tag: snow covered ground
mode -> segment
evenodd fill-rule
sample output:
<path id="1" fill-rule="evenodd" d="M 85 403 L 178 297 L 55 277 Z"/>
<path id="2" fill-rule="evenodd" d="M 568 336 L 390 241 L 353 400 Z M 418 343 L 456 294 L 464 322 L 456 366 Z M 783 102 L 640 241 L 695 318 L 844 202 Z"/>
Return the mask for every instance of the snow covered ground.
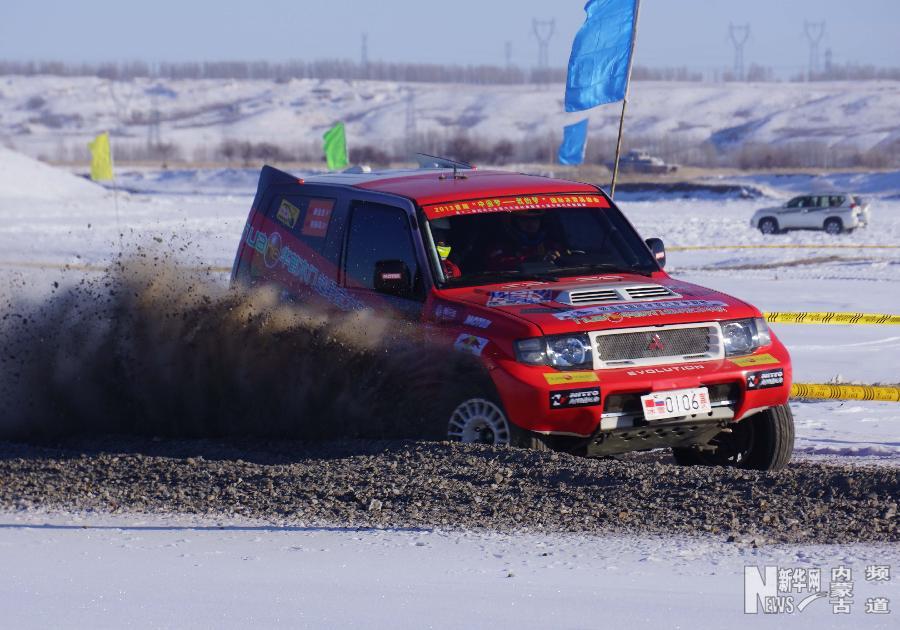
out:
<path id="1" fill-rule="evenodd" d="M 683 538 L 609 537 L 416 530 L 366 530 L 289 527 L 230 519 L 226 522 L 170 517 L 124 517 L 16 513 L 0 515 L 0 608 L 6 628 L 207 628 L 259 627 L 270 628 L 591 628 L 624 626 L 644 628 L 895 628 L 900 582 L 893 571 L 889 582 L 866 581 L 867 566 L 900 564 L 900 550 L 895 546 L 766 546 L 757 550 L 746 541 L 735 543 Z M 801 612 L 778 614 L 745 614 L 745 566 L 765 573 L 765 566 L 821 571 L 823 591 L 828 589 L 832 568 L 850 567 L 855 583 L 850 614 L 836 614 L 828 597 L 816 599 Z M 886 598 L 892 614 L 866 613 L 866 600 Z M 809 594 L 794 592 L 795 605 Z"/>
<path id="2" fill-rule="evenodd" d="M 290 148 L 320 143 L 323 132 L 337 120 L 346 121 L 350 144 L 380 147 L 403 139 L 408 108 L 414 109 L 418 134 L 454 135 L 465 132 L 482 141 L 528 137 L 544 140 L 549 132 L 555 138 L 562 126 L 588 116 L 594 134 L 614 137 L 619 111 L 613 106 L 565 115 L 559 90 L 535 85 L 499 86 L 323 80 L 295 80 L 279 83 L 261 80 L 142 80 L 113 84 L 101 78 L 81 78 L 0 76 L 0 135 L 28 154 L 55 160 L 78 159 L 86 154 L 85 143 L 99 131 L 114 131 L 117 146 L 144 147 L 155 109 L 160 112 L 160 138 L 179 146 L 184 158 L 204 162 L 224 140 L 237 140 L 273 143 Z M 893 124 L 900 101 L 900 83 L 889 81 L 813 83 L 720 83 L 634 82 L 629 103 L 628 132 L 633 137 L 664 138 L 692 143 L 708 140 L 722 147 L 744 143 L 823 142 L 832 146 L 868 149 L 900 140 L 900 128 Z"/>
<path id="3" fill-rule="evenodd" d="M 556 534 L 501 535 L 487 532 L 388 531 L 287 527 L 229 519 L 226 523 L 175 516 L 114 516 L 18 512 L 0 514 L 0 614 L 6 627 L 188 627 L 593 628 L 601 625 L 668 628 L 731 627 L 893 628 L 900 602 L 897 546 L 763 546 L 704 539 L 569 536 Z M 118 251 L 118 231 L 123 231 L 125 246 L 150 243 L 166 250 L 178 247 L 185 262 L 229 268 L 256 180 L 244 171 L 137 173 L 121 179 L 135 193 L 113 192 L 0 148 L 0 292 L 39 297 L 49 292 L 54 281 L 73 282 L 102 268 Z M 900 249 L 789 249 L 672 251 L 669 257 L 671 273 L 742 296 L 765 310 L 849 310 L 900 313 Z M 871 228 L 838 239 L 817 233 L 797 233 L 765 239 L 746 224 L 757 201 L 672 200 L 622 203 L 624 209 L 645 236 L 662 236 L 670 246 L 770 243 L 822 245 L 900 244 L 900 200 L 876 199 Z M 900 463 L 900 405 L 891 402 L 795 402 L 798 455 L 839 461 Z M 797 326 L 774 326 L 794 355 L 796 379 L 897 383 L 900 335 L 885 327 Z M 828 598 L 815 599 L 804 611 L 791 614 L 744 614 L 745 566 L 821 570 L 825 589 L 832 568 L 851 567 L 856 583 L 851 614 L 835 614 Z M 892 581 L 880 584 L 863 579 L 865 568 L 874 565 L 891 565 Z M 866 599 L 888 598 L 891 615 L 866 614 Z"/>
<path id="4" fill-rule="evenodd" d="M 53 282 L 75 282 L 81 273 L 99 271 L 118 251 L 117 210 L 125 245 L 144 244 L 175 251 L 188 264 L 213 266 L 226 278 L 256 183 L 246 171 L 136 172 L 122 176 L 123 185 L 142 192 L 118 194 L 57 169 L 0 148 L 0 277 L 0 290 L 39 295 L 49 291 Z M 676 200 L 622 202 L 622 207 L 644 237 L 661 236 L 670 247 L 722 244 L 782 244 L 786 249 L 691 250 L 670 252 L 668 270 L 674 275 L 742 297 L 765 311 L 854 311 L 900 313 L 900 249 L 855 248 L 859 245 L 900 246 L 900 200 L 873 197 L 872 226 L 837 238 L 820 232 L 797 232 L 766 238 L 747 224 L 754 209 L 773 200 Z M 895 384 L 900 382 L 896 353 L 900 346 L 900 332 L 884 326 L 805 326 L 776 324 L 772 327 L 792 351 L 796 382 L 839 382 Z M 900 462 L 900 404 L 867 402 L 796 402 L 793 406 L 798 420 L 798 454 L 873 458 Z M 792 249 L 795 243 L 815 248 Z"/>

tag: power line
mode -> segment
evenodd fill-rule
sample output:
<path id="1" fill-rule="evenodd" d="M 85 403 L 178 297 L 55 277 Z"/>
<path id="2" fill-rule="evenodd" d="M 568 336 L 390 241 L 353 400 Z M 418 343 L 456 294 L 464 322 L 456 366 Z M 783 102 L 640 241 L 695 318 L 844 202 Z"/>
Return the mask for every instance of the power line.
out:
<path id="1" fill-rule="evenodd" d="M 729 38 L 733 45 L 734 49 L 734 74 L 736 80 L 741 81 L 745 80 L 744 61 L 744 47 L 750 35 L 750 28 L 749 24 L 737 25 L 729 23 Z"/>
<path id="2" fill-rule="evenodd" d="M 361 41 L 360 62 L 363 69 L 367 69 L 369 61 L 368 56 L 368 34 L 364 32 L 361 35 Z"/>
<path id="3" fill-rule="evenodd" d="M 538 60 L 537 67 L 540 69 L 545 69 L 549 67 L 549 42 L 553 35 L 555 30 L 555 19 L 545 20 L 540 20 L 533 18 L 533 33 L 538 42 Z"/>
<path id="4" fill-rule="evenodd" d="M 804 31 L 809 43 L 809 65 L 808 76 L 810 80 L 816 74 L 820 71 L 819 46 L 825 34 L 825 21 L 816 22 L 804 21 Z"/>

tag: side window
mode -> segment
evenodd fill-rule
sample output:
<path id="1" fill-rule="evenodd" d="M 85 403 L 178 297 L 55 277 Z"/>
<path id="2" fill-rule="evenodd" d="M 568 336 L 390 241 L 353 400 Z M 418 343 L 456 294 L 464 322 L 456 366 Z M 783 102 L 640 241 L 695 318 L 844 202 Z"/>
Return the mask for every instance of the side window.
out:
<path id="1" fill-rule="evenodd" d="M 399 208 L 379 204 L 357 202 L 352 205 L 345 258 L 344 283 L 348 289 L 366 289 L 400 297 L 419 300 L 425 299 L 421 272 L 416 256 L 407 212 Z"/>
<path id="2" fill-rule="evenodd" d="M 310 289 L 328 301 L 336 303 L 343 308 L 340 298 L 333 289 L 337 287 L 338 248 L 329 243 L 338 222 L 330 220 L 335 209 L 335 199 L 289 194 L 274 194 L 269 202 L 263 217 L 253 223 L 245 235 L 246 244 L 254 250 L 250 261 L 248 279 L 252 283 L 273 282 L 281 286 L 293 297 L 304 299 Z"/>
<path id="3" fill-rule="evenodd" d="M 320 254 L 324 253 L 326 239 L 335 205 L 335 199 L 328 198 L 308 197 L 293 195 L 277 196 L 267 216 L 285 230 L 308 250 Z"/>
<path id="4" fill-rule="evenodd" d="M 842 196 L 830 196 L 829 199 L 829 207 L 837 207 L 841 206 L 844 202 L 845 198 Z"/>
<path id="5" fill-rule="evenodd" d="M 787 203 L 786 207 L 791 208 L 797 208 L 801 207 L 804 198 L 800 197 L 797 197 L 792 199 Z"/>

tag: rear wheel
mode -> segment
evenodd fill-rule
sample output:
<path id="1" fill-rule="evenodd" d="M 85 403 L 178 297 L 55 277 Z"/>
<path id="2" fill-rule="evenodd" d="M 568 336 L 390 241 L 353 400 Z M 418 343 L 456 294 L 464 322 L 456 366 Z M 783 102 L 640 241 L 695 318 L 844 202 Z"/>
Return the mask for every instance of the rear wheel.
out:
<path id="1" fill-rule="evenodd" d="M 841 234 L 844 230 L 843 229 L 843 224 L 841 220 L 836 218 L 830 218 L 825 221 L 824 225 L 824 229 L 828 234 L 835 235 Z"/>
<path id="2" fill-rule="evenodd" d="M 794 441 L 794 422 L 790 407 L 786 404 L 757 413 L 732 425 L 730 432 L 722 432 L 713 439 L 709 445 L 714 450 L 703 450 L 688 448 L 673 448 L 673 456 L 678 464 L 685 465 L 725 466 L 768 471 L 782 470 L 790 462 Z"/>
<path id="3" fill-rule="evenodd" d="M 768 217 L 761 220 L 758 225 L 760 232 L 766 235 L 771 235 L 779 233 L 779 227 L 777 221 L 773 218 Z"/>

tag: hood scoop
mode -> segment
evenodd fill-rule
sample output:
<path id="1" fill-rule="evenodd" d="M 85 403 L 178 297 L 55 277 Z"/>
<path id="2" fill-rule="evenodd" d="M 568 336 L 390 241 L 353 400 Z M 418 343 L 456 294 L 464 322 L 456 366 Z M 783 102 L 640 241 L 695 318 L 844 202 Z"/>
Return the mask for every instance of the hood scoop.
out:
<path id="1" fill-rule="evenodd" d="M 579 306 L 608 303 L 643 301 L 676 298 L 683 296 L 661 285 L 655 284 L 621 286 L 615 285 L 605 285 L 586 287 L 562 292 L 556 297 L 556 301 L 563 304 L 574 306 Z"/>

